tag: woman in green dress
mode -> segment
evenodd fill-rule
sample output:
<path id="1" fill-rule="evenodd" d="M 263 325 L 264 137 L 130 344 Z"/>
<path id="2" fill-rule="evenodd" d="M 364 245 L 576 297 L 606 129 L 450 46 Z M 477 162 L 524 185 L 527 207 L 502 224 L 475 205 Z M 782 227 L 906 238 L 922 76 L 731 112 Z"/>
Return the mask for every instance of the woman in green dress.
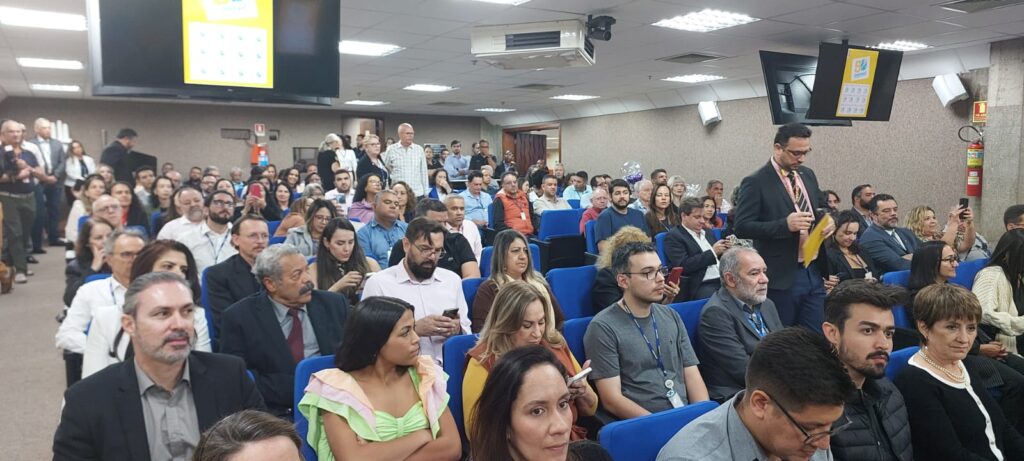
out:
<path id="1" fill-rule="evenodd" d="M 372 297 L 362 301 L 350 312 L 335 361 L 336 368 L 319 371 L 312 376 L 298 408 L 309 421 L 307 440 L 321 460 L 457 460 L 461 455 L 461 442 L 453 417 L 447 408 L 446 375 L 430 356 L 420 356 L 419 339 L 414 330 L 414 307 L 402 300 L 388 297 Z"/>

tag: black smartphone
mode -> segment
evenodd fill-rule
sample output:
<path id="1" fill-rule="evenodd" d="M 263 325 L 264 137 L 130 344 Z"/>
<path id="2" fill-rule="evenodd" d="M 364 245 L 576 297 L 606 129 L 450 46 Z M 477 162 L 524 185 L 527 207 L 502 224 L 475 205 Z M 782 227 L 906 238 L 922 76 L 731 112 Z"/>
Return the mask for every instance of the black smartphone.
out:
<path id="1" fill-rule="evenodd" d="M 451 309 L 444 310 L 442 315 L 445 317 L 452 319 L 459 319 L 458 308 L 451 308 Z"/>
<path id="2" fill-rule="evenodd" d="M 967 198 L 960 198 L 959 201 L 959 207 L 965 209 L 969 207 L 969 199 Z M 963 219 L 965 218 L 965 214 L 966 212 L 965 211 L 960 213 L 960 218 Z"/>

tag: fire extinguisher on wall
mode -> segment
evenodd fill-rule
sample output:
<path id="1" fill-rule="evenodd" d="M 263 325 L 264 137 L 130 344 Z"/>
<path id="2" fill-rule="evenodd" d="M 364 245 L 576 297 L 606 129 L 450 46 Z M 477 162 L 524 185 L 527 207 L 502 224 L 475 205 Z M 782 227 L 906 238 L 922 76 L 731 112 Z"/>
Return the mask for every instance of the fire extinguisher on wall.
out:
<path id="1" fill-rule="evenodd" d="M 982 192 L 984 157 L 984 149 L 983 132 L 974 126 L 969 125 L 960 128 L 958 134 L 959 138 L 968 144 L 967 148 L 966 195 L 973 197 L 980 197 Z M 969 139 L 965 138 L 964 133 L 965 129 L 973 130 L 977 136 L 973 139 Z"/>
<path id="2" fill-rule="evenodd" d="M 266 144 L 253 144 L 252 147 L 250 160 L 250 164 L 255 166 L 256 165 L 263 167 L 269 166 L 269 158 Z"/>

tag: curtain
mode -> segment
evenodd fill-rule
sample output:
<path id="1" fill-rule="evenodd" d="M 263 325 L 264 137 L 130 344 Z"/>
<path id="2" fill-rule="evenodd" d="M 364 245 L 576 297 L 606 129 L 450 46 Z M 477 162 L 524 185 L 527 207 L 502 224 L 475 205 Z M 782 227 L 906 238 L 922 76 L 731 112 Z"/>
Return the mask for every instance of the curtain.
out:
<path id="1" fill-rule="evenodd" d="M 515 144 L 516 162 L 520 170 L 520 174 L 524 174 L 530 167 L 536 164 L 538 160 L 545 161 L 547 156 L 546 147 L 546 136 L 527 133 L 516 133 Z"/>

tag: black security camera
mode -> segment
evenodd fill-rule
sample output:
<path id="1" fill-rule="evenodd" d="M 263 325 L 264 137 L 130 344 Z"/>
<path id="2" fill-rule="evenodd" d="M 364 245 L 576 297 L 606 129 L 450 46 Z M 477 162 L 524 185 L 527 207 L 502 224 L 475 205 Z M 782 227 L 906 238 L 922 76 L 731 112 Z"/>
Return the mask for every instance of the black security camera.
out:
<path id="1" fill-rule="evenodd" d="M 587 37 L 596 40 L 608 41 L 611 37 L 611 26 L 616 23 L 615 18 L 608 16 L 602 16 L 594 17 L 590 15 L 587 22 Z"/>

